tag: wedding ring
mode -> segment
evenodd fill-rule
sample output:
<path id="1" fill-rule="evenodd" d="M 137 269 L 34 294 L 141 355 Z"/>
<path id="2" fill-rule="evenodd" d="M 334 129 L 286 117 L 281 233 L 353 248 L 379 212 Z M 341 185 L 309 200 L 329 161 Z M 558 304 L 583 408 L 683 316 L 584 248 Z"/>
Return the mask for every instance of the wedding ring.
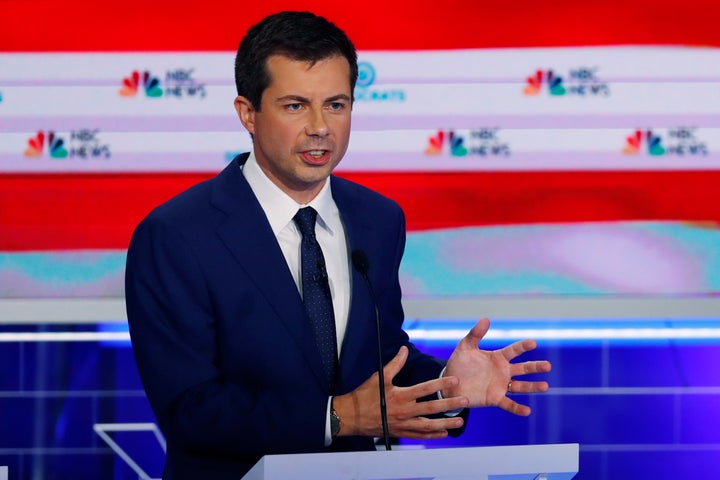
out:
<path id="1" fill-rule="evenodd" d="M 507 385 L 507 392 L 510 393 L 511 391 L 512 380 L 510 380 Z"/>

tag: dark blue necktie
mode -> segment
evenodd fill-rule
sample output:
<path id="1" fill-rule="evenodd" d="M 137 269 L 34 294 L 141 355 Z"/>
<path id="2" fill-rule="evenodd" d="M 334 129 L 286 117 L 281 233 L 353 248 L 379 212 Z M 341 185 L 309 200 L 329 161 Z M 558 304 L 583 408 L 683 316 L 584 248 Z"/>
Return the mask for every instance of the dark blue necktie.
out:
<path id="1" fill-rule="evenodd" d="M 320 351 L 328 384 L 333 390 L 337 361 L 337 350 L 335 320 L 330 290 L 323 253 L 315 235 L 315 227 L 317 212 L 311 207 L 300 208 L 293 219 L 302 235 L 301 252 L 302 292 L 304 305 Z"/>

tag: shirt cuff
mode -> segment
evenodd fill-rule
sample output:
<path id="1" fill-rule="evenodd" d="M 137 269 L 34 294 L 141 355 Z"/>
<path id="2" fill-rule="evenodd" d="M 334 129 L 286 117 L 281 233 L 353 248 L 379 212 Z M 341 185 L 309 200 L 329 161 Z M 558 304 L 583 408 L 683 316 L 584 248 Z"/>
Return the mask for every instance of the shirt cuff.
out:
<path id="1" fill-rule="evenodd" d="M 328 399 L 326 411 L 325 437 L 324 444 L 325 447 L 329 446 L 332 443 L 331 428 L 330 422 L 331 406 L 332 397 L 329 397 Z"/>
<path id="2" fill-rule="evenodd" d="M 452 410 L 444 412 L 442 414 L 448 417 L 454 417 L 458 415 L 464 410 L 463 408 L 459 408 L 459 409 Z M 441 378 L 444 374 L 446 367 L 444 367 L 440 373 L 439 377 L 437 378 Z M 438 399 L 443 399 L 443 397 L 440 390 L 439 392 L 438 390 L 437 395 Z"/>

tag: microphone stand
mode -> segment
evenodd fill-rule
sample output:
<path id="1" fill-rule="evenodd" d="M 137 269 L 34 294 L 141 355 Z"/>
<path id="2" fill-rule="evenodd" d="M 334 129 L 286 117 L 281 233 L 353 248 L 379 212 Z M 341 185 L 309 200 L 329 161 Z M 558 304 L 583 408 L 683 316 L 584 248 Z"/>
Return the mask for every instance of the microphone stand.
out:
<path id="1" fill-rule="evenodd" d="M 371 297 L 373 303 L 375 314 L 377 341 L 377 356 L 380 403 L 380 408 L 383 436 L 386 450 L 390 452 L 391 449 L 387 416 L 386 397 L 384 377 L 382 353 L 381 332 L 378 307 L 375 295 L 367 272 L 369 267 L 367 257 L 363 251 L 359 250 L 352 251 L 352 258 L 353 264 L 356 269 L 363 277 Z"/>

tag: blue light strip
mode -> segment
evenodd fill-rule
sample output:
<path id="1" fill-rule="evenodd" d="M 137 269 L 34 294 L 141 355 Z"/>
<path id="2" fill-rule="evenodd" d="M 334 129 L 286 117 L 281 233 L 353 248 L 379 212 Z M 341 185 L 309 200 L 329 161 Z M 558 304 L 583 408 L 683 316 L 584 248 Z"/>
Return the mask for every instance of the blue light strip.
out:
<path id="1" fill-rule="evenodd" d="M 654 343 L 672 341 L 704 341 L 716 342 L 720 341 L 720 319 L 706 320 L 681 320 L 665 321 L 656 319 L 624 321 L 623 320 L 551 320 L 547 321 L 533 320 L 504 320 L 492 321 L 490 329 L 484 338 L 484 342 L 505 343 L 527 338 L 533 338 L 540 342 L 593 343 L 600 341 L 608 341 L 628 343 Z M 475 323 L 474 319 L 465 321 L 436 319 L 430 320 L 418 319 L 406 321 L 405 330 L 413 341 L 428 343 L 455 343 L 465 336 Z"/>
<path id="2" fill-rule="evenodd" d="M 491 321 L 491 327 L 484 339 L 485 342 L 506 343 L 525 338 L 532 338 L 542 342 L 564 342 L 579 343 L 605 341 L 637 343 L 677 341 L 701 341 L 720 342 L 720 319 L 709 319 L 660 320 L 656 319 L 640 320 L 549 320 L 506 319 Z M 0 332 L 0 342 L 97 342 L 128 343 L 130 339 L 126 324 L 99 324 L 96 331 L 70 332 L 65 331 L 47 332 Z M 446 319 L 406 319 L 405 330 L 413 341 L 428 343 L 455 343 L 465 336 L 475 323 L 475 319 L 468 320 Z"/>
<path id="3" fill-rule="evenodd" d="M 122 332 L 22 332 L 0 333 L 0 343 L 3 342 L 129 342 L 130 338 L 128 331 Z"/>

